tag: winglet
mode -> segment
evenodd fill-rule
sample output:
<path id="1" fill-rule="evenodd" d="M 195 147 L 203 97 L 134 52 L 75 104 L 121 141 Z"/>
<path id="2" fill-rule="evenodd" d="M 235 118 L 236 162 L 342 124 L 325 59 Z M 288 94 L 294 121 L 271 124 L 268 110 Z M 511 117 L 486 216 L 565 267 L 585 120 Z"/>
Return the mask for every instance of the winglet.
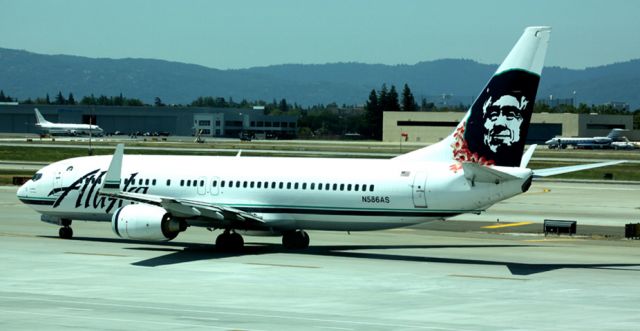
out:
<path id="1" fill-rule="evenodd" d="M 537 146 L 537 144 L 534 144 L 530 146 L 524 154 L 521 160 L 520 167 L 522 168 L 526 168 L 532 157 L 533 153 L 534 153 Z"/>
<path id="2" fill-rule="evenodd" d="M 121 176 L 121 171 L 124 152 L 124 144 L 118 144 L 115 151 L 113 155 L 107 172 L 105 176 L 105 180 L 103 186 L 100 190 L 100 194 L 109 195 L 115 194 L 120 192 Z"/>

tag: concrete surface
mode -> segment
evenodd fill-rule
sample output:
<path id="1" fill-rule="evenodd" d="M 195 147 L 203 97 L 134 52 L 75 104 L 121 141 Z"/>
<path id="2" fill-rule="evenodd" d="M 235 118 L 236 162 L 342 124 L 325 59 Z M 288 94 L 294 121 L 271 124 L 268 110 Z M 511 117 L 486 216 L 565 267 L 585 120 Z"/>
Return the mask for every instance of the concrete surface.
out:
<path id="1" fill-rule="evenodd" d="M 244 237 L 248 244 L 244 254 L 232 255 L 216 252 L 212 244 L 216 234 L 202 229 L 190 229 L 170 243 L 153 244 L 117 239 L 107 223 L 74 222 L 75 239 L 69 240 L 57 239 L 57 227 L 39 221 L 39 216 L 15 198 L 16 187 L 0 187 L 0 325 L 4 330 L 43 329 L 158 330 L 173 329 L 248 330 L 634 330 L 640 323 L 640 242 L 628 240 L 594 240 L 564 237 L 544 237 L 537 234 L 509 234 L 483 233 L 482 222 L 439 222 L 432 225 L 440 230 L 446 224 L 453 224 L 455 232 L 430 230 L 428 224 L 413 228 L 361 233 L 311 232 L 311 247 L 304 251 L 284 251 L 279 244 L 279 237 Z M 536 183 L 531 193 L 493 207 L 508 221 L 515 220 L 522 210 L 531 221 L 550 215 L 593 220 L 604 218 L 618 225 L 638 215 L 638 191 L 598 184 L 552 186 L 549 193 Z"/>

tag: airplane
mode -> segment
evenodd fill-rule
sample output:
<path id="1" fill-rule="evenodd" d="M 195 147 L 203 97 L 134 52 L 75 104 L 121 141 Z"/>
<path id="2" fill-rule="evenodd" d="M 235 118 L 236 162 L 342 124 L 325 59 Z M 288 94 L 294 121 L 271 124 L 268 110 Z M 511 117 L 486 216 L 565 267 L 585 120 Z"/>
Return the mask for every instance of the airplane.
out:
<path id="1" fill-rule="evenodd" d="M 535 178 L 616 164 L 624 161 L 616 161 L 534 170 L 527 168 L 536 146 L 532 146 L 524 153 L 525 142 L 550 33 L 550 27 L 528 27 L 451 135 L 438 143 L 389 159 L 289 158 L 283 157 L 203 156 L 124 155 L 124 145 L 118 144 L 113 155 L 78 157 L 55 162 L 41 169 L 17 191 L 17 198 L 41 214 L 42 221 L 58 225 L 60 238 L 72 238 L 73 232 L 70 226 L 73 220 L 110 222 L 113 232 L 121 238 L 148 241 L 168 241 L 190 227 L 221 231 L 215 241 L 216 249 L 223 251 L 240 251 L 244 245 L 243 235 L 282 235 L 282 245 L 288 249 L 306 249 L 311 242 L 307 230 L 358 231 L 389 229 L 442 219 L 465 213 L 481 213 L 494 204 L 527 191 Z"/>
<path id="2" fill-rule="evenodd" d="M 36 126 L 43 131 L 53 135 L 54 134 L 77 135 L 88 134 L 92 134 L 98 136 L 102 136 L 104 132 L 99 126 L 91 124 L 83 124 L 61 123 L 53 123 L 46 120 L 44 118 L 37 108 L 34 108 L 36 119 Z"/>
<path id="3" fill-rule="evenodd" d="M 568 146 L 573 146 L 574 148 L 595 149 L 602 149 L 615 147 L 612 143 L 620 139 L 622 134 L 626 130 L 618 128 L 616 128 L 611 130 L 609 134 L 605 137 L 555 137 L 545 142 L 549 149 L 564 149 Z"/>

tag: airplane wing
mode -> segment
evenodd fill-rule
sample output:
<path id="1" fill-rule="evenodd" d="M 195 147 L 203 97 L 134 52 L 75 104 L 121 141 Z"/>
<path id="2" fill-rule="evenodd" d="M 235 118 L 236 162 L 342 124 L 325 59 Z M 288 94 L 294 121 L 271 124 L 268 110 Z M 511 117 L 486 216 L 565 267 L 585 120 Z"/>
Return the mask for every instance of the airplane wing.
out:
<path id="1" fill-rule="evenodd" d="M 176 217 L 187 218 L 203 218 L 211 221 L 211 223 L 232 223 L 241 222 L 247 225 L 264 225 L 265 222 L 257 215 L 227 206 L 199 201 L 154 195 L 120 191 L 121 173 L 122 163 L 124 151 L 124 144 L 118 144 L 106 174 L 103 186 L 99 189 L 99 194 L 120 199 L 159 206 L 163 208 Z"/>
<path id="2" fill-rule="evenodd" d="M 620 161 L 612 161 L 597 163 L 568 166 L 543 169 L 537 169 L 533 170 L 534 178 L 551 176 L 566 173 L 596 168 L 608 166 L 623 163 L 627 161 L 622 160 Z"/>

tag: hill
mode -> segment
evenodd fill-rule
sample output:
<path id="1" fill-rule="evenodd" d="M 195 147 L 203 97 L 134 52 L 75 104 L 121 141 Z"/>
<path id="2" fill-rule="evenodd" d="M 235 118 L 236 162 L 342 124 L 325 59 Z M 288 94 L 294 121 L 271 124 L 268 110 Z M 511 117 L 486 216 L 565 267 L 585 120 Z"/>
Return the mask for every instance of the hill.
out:
<path id="1" fill-rule="evenodd" d="M 20 50 L 0 48 L 0 88 L 10 95 L 21 99 L 43 96 L 48 93 L 52 96 L 61 91 L 66 95 L 71 91 L 77 98 L 92 94 L 116 95 L 120 93 L 128 97 L 138 98 L 150 104 L 157 95 L 166 103 L 188 104 L 199 96 L 220 96 L 238 101 L 244 98 L 251 100 L 269 100 L 285 98 L 290 102 L 305 105 L 336 102 L 340 104 L 363 104 L 372 88 L 379 89 L 382 83 L 395 84 L 399 90 L 404 83 L 408 83 L 417 99 L 447 94 L 472 97 L 476 95 L 497 66 L 484 64 L 464 59 L 450 59 L 422 62 L 412 65 L 392 65 L 349 63 L 338 63 L 314 65 L 287 64 L 236 70 L 219 70 L 197 65 L 150 59 L 118 59 L 92 58 L 64 55 L 43 55 Z M 598 104 L 614 101 L 628 102 L 633 109 L 640 108 L 640 59 L 625 62 L 578 70 L 553 67 L 545 68 L 538 96 L 546 98 L 549 94 L 559 98 L 569 98 L 576 91 L 577 101 L 589 104 Z"/>

